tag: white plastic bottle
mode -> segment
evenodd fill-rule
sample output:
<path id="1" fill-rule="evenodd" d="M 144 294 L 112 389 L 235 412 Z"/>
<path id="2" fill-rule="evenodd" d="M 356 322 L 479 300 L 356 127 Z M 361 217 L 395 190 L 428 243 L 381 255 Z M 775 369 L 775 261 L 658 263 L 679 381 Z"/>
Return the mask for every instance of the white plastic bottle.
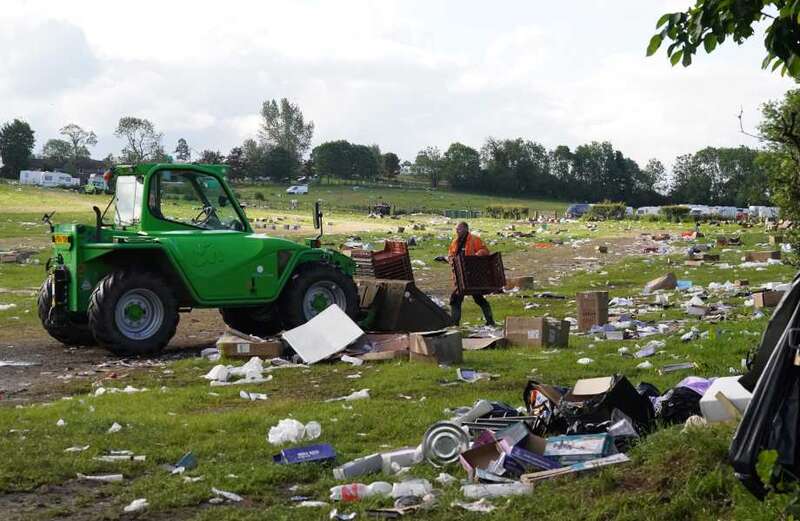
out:
<path id="1" fill-rule="evenodd" d="M 378 481 L 368 485 L 357 483 L 336 486 L 331 488 L 330 493 L 330 500 L 349 502 L 359 501 L 367 497 L 379 495 L 384 496 L 390 495 L 392 491 L 392 483 Z"/>

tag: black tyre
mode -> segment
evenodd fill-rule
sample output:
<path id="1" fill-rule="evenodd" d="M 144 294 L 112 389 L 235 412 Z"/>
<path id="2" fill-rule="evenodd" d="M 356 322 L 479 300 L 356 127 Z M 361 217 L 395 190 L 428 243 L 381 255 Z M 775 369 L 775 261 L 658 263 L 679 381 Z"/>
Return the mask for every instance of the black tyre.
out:
<path id="1" fill-rule="evenodd" d="M 160 275 L 148 272 L 134 270 L 132 271 L 115 271 L 103 278 L 95 288 L 90 298 L 88 310 L 89 326 L 99 344 L 119 354 L 153 354 L 163 349 L 175 334 L 179 319 L 176 300 L 167 282 Z"/>
<path id="2" fill-rule="evenodd" d="M 57 321 L 51 312 L 53 307 L 52 298 L 52 275 L 44 281 L 38 293 L 37 306 L 38 315 L 43 326 L 49 335 L 61 343 L 68 346 L 95 346 L 97 342 L 92 334 L 85 316 L 81 317 L 68 314 Z"/>
<path id="3" fill-rule="evenodd" d="M 225 324 L 232 328 L 247 334 L 262 337 L 274 335 L 281 331 L 283 322 L 277 309 L 277 306 L 267 305 L 269 306 L 251 307 L 227 308 L 219 309 Z"/>
<path id="4" fill-rule="evenodd" d="M 318 263 L 310 263 L 299 267 L 293 275 L 281 297 L 281 307 L 284 318 L 284 326 L 288 329 L 305 323 L 331 304 L 336 304 L 352 318 L 356 318 L 359 312 L 359 300 L 357 288 L 353 280 L 338 269 L 331 265 Z"/>

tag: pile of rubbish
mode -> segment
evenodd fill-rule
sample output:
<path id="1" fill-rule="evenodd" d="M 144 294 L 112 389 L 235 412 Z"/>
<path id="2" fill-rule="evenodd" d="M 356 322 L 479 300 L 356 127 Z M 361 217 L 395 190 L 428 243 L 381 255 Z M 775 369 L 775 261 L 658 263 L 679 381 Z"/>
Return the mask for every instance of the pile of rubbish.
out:
<path id="1" fill-rule="evenodd" d="M 328 500 L 340 503 L 356 502 L 366 498 L 394 499 L 393 507 L 368 510 L 371 515 L 391 518 L 436 506 L 440 493 L 436 486 L 447 488 L 459 484 L 464 500 L 450 504 L 470 511 L 487 512 L 495 508 L 488 500 L 492 498 L 528 494 L 537 481 L 630 461 L 626 451 L 660 424 L 686 424 L 685 430 L 738 417 L 750 401 L 750 393 L 738 384 L 738 377 L 711 378 L 687 377 L 663 394 L 652 384 L 644 382 L 635 387 L 623 375 L 578 380 L 571 389 L 529 380 L 522 394 L 524 405 L 517 408 L 503 402 L 480 400 L 471 406 L 450 411 L 451 417 L 435 423 L 421 436 L 421 444 L 368 455 L 337 466 L 332 471 L 333 477 L 343 483 L 331 488 Z M 303 423 L 287 418 L 269 430 L 268 442 L 277 445 L 325 437 L 317 422 Z M 272 458 L 276 464 L 320 463 L 336 461 L 336 450 L 329 443 L 283 449 Z M 444 470 L 458 463 L 463 471 L 462 480 L 442 471 L 434 484 L 427 480 L 408 477 L 418 465 L 430 465 Z M 329 502 L 298 495 L 297 507 L 326 507 Z M 385 476 L 403 478 L 396 482 L 368 479 L 381 473 Z"/>

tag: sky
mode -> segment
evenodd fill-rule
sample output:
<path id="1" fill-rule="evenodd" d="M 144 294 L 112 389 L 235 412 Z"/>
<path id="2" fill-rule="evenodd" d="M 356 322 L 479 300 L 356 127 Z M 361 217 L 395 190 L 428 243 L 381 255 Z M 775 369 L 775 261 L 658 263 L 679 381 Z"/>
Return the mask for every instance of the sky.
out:
<path id="1" fill-rule="evenodd" d="M 764 52 L 762 30 L 741 47 L 729 42 L 710 55 L 699 54 L 690 68 L 671 67 L 663 49 L 655 57 L 645 58 L 645 49 L 661 13 L 685 9 L 693 0 L 581 0 L 570 2 L 517 1 L 353 0 L 323 1 L 138 1 L 132 5 L 106 1 L 3 0 L 0 15 L 0 123 L 19 117 L 35 129 L 36 152 L 68 122 L 97 132 L 98 144 L 92 151 L 94 158 L 119 153 L 124 144 L 112 135 L 120 116 L 135 116 L 151 120 L 164 135 L 165 150 L 172 151 L 179 137 L 185 138 L 193 150 L 214 149 L 225 153 L 258 132 L 260 104 L 269 99 L 289 98 L 316 125 L 312 146 L 335 139 L 379 146 L 411 161 L 426 145 L 445 149 L 455 141 L 479 148 L 488 137 L 530 139 L 551 148 L 606 140 L 642 165 L 654 157 L 669 166 L 676 156 L 711 146 L 759 145 L 740 131 L 737 116 L 742 110 L 745 128 L 752 131 L 758 123 L 760 105 L 794 87 L 793 81 L 760 69 Z"/>

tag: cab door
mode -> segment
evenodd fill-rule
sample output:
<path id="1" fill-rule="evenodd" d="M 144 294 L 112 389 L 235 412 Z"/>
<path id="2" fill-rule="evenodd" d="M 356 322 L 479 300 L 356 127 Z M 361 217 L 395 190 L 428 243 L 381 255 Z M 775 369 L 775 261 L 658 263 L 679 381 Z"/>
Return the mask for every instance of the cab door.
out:
<path id="1" fill-rule="evenodd" d="M 270 281 L 277 277 L 276 253 L 268 251 L 268 241 L 254 240 L 225 187 L 215 176 L 200 171 L 177 169 L 161 169 L 149 178 L 148 199 L 148 223 L 143 227 L 167 249 L 188 284 L 200 300 L 200 304 L 217 305 L 233 302 L 262 301 L 270 297 Z"/>

